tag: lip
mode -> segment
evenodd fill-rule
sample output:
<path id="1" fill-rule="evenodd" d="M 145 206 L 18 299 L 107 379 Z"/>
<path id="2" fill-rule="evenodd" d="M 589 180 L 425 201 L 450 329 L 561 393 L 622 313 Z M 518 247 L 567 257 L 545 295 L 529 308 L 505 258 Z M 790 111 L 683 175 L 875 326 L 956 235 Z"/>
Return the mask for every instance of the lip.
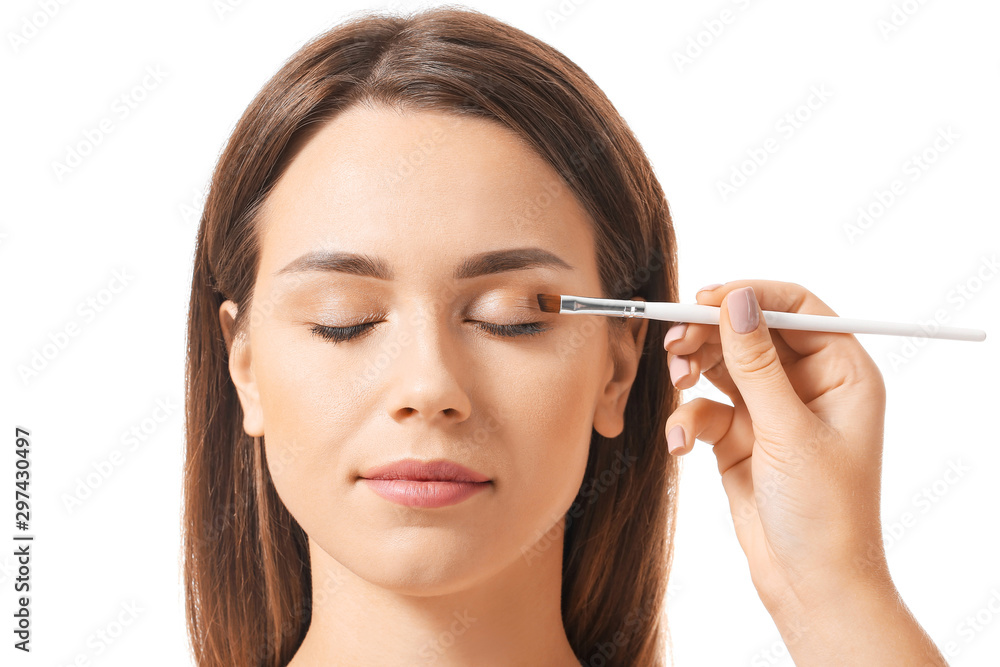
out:
<path id="1" fill-rule="evenodd" d="M 360 476 L 363 478 L 373 480 L 445 481 L 452 482 L 487 482 L 491 480 L 486 476 L 450 460 L 440 459 L 426 462 L 413 459 L 405 459 L 369 469 Z"/>
<path id="2" fill-rule="evenodd" d="M 423 508 L 434 508 L 455 505 L 486 489 L 492 481 L 484 475 L 447 459 L 424 462 L 413 459 L 406 459 L 370 469 L 362 474 L 361 478 L 372 491 L 384 499 L 405 506 Z"/>

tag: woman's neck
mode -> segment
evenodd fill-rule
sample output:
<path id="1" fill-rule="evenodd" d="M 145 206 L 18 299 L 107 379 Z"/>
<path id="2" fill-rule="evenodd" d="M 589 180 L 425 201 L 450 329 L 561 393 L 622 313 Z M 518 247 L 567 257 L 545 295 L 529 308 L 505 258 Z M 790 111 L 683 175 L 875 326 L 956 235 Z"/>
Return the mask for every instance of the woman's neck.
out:
<path id="1" fill-rule="evenodd" d="M 447 582 L 437 594 L 427 590 L 403 591 L 363 580 L 337 561 L 310 539 L 313 595 L 311 623 L 307 635 L 288 667 L 351 665 L 408 665 L 433 664 L 442 667 L 541 664 L 563 667 L 580 667 L 568 641 L 561 616 L 562 539 L 542 539 L 500 570 L 469 583 Z"/>

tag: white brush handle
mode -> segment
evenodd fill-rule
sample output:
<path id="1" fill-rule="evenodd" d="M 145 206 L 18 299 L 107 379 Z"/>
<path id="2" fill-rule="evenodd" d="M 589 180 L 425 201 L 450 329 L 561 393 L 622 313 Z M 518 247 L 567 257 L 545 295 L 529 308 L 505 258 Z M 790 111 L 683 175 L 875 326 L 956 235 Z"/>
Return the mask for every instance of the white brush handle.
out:
<path id="1" fill-rule="evenodd" d="M 768 328 L 831 332 L 880 334 L 974 341 L 984 341 L 987 333 L 978 329 L 938 326 L 935 330 L 920 324 L 878 321 L 844 317 L 782 312 L 763 310 L 763 317 Z M 646 302 L 644 317 L 671 322 L 684 322 L 719 325 L 720 308 L 715 306 L 664 302 Z"/>

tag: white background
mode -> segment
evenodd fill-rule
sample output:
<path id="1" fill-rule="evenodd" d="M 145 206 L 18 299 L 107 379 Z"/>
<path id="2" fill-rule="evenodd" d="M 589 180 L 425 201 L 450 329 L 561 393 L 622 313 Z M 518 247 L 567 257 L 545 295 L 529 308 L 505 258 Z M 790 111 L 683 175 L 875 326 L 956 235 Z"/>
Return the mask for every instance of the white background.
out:
<path id="1" fill-rule="evenodd" d="M 986 342 L 932 341 L 868 335 L 858 337 L 883 370 L 888 390 L 882 509 L 889 563 L 905 602 L 955 665 L 992 665 L 1000 651 L 997 390 L 1000 278 L 996 274 L 1000 45 L 996 38 L 1000 4 L 986 0 L 918 3 L 914 0 L 647 2 L 468 2 L 548 42 L 579 64 L 602 87 L 645 146 L 667 195 L 677 229 L 682 301 L 706 283 L 752 278 L 800 282 L 842 315 L 923 323 L 940 311 L 950 325 L 986 329 Z M 3 443 L 0 568 L 0 663 L 44 665 L 188 664 L 179 570 L 185 320 L 196 229 L 207 181 L 228 135 L 255 93 L 300 45 L 353 12 L 387 5 L 341 2 L 93 2 L 47 3 L 7 0 L 3 10 L 4 209 L 0 224 L 3 311 Z M 683 461 L 676 553 L 668 609 L 677 665 L 789 665 L 778 632 L 754 592 L 709 445 L 701 443 Z M 13 651 L 13 449 L 15 424 L 32 431 L 32 654 Z M 852 241 L 845 229 L 897 178 L 906 190 Z M 726 199 L 717 189 L 770 137 L 778 148 Z M 108 119 L 113 127 L 78 166 L 60 179 L 53 168 Z M 34 377 L 24 380 L 18 371 L 73 322 L 80 328 Z M 915 181 L 906 163 L 929 148 L 942 127 L 957 137 Z M 117 449 L 124 459 L 74 508 L 65 499 Z M 106 291 L 117 270 L 131 278 L 92 319 L 78 307 Z M 143 96 L 125 119 L 116 113 L 121 95 Z M 130 622 L 109 646 L 98 640 L 98 630 L 116 631 L 118 619 Z M 134 426 L 149 430 L 133 451 L 122 440 Z M 781 119 L 797 110 L 803 120 L 790 136 Z M 141 91 L 147 68 L 161 70 L 162 80 Z M 152 421 L 159 400 L 173 408 L 162 424 Z M 721 397 L 704 381 L 684 394 Z M 829 98 L 807 107 L 813 87 L 825 88 Z M 926 487 L 936 498 L 929 506 L 915 499 Z M 953 464 L 969 469 L 958 478 L 946 473 Z"/>

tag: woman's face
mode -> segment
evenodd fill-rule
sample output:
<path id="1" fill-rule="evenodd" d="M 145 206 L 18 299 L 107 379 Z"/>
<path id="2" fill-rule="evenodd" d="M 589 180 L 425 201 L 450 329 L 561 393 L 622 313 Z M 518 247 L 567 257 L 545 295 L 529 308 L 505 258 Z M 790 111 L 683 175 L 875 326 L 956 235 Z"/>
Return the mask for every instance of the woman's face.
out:
<path id="1" fill-rule="evenodd" d="M 601 295 L 595 249 L 588 216 L 553 169 L 506 128 L 487 120 L 426 112 L 405 114 L 354 107 L 327 124 L 299 153 L 268 198 L 261 229 L 261 252 L 247 337 L 238 337 L 230 352 L 230 372 L 239 392 L 247 434 L 265 437 L 266 455 L 278 495 L 314 543 L 361 578 L 397 590 L 446 592 L 498 571 L 526 553 L 568 511 L 583 480 L 592 428 L 609 438 L 618 435 L 645 333 L 645 320 L 631 321 L 631 335 L 620 336 L 624 360 L 616 365 L 610 355 L 608 319 L 598 316 L 545 314 L 537 309 L 536 293 Z M 410 507 L 384 499 L 359 477 L 374 466 L 409 459 L 454 461 L 490 478 L 483 490 L 456 504 L 433 508 Z M 353 339 L 334 342 L 313 330 L 361 325 Z M 236 306 L 227 300 L 219 313 L 228 342 Z M 338 262 L 332 253 L 354 253 L 365 258 Z M 486 253 L 517 252 L 482 261 Z"/>

